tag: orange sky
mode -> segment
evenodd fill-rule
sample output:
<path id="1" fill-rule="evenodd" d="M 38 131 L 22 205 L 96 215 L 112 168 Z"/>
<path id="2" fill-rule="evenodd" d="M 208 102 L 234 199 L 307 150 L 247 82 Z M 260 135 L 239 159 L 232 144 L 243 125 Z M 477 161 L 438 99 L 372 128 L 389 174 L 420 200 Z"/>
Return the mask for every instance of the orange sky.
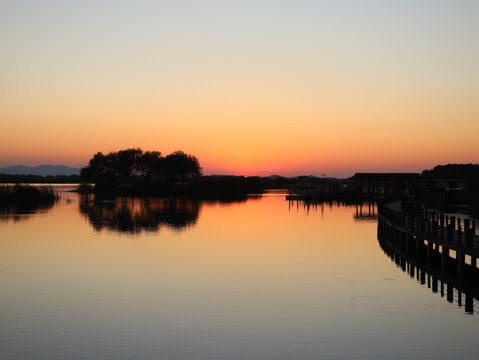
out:
<path id="1" fill-rule="evenodd" d="M 279 2 L 232 2 L 227 6 L 220 2 L 210 1 L 188 7 L 147 1 L 136 7 L 122 3 L 115 5 L 85 1 L 80 4 L 47 3 L 23 5 L 0 4 L 0 43 L 3 55 L 0 73 L 0 166 L 17 164 L 36 165 L 45 163 L 84 166 L 95 152 L 135 147 L 167 153 L 179 149 L 198 156 L 205 173 L 259 174 L 348 176 L 357 171 L 418 171 L 444 162 L 479 162 L 479 73 L 477 69 L 479 26 L 472 15 L 478 6 L 471 2 L 457 4 L 438 2 L 433 9 L 407 1 L 388 3 L 368 1 L 359 7 L 352 2 L 330 5 L 300 1 L 296 5 Z"/>

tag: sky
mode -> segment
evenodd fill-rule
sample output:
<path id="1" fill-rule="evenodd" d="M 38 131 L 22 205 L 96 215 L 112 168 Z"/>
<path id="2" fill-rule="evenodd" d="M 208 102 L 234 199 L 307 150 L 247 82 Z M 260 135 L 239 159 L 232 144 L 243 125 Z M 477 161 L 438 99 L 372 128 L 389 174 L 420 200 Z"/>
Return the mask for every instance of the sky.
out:
<path id="1" fill-rule="evenodd" d="M 286 175 L 309 174 L 344 177 L 359 172 L 419 171 L 438 164 L 479 162 L 479 1 L 308 1 L 304 0 L 176 1 L 121 0 L 45 1 L 0 0 L 0 166 L 54 164 L 84 167 L 94 153 L 115 151 L 132 147 L 160 151 L 165 155 L 178 149 L 196 155 L 205 174 Z"/>

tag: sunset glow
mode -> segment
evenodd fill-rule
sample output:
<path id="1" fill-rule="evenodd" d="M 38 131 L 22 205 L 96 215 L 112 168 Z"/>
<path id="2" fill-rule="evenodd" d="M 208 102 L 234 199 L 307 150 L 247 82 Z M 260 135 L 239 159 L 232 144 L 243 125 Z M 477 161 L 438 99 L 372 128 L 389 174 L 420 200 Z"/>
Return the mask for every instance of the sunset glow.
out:
<path id="1" fill-rule="evenodd" d="M 0 166 L 54 164 L 82 167 L 96 151 L 108 152 L 130 147 L 161 151 L 164 155 L 179 149 L 197 156 L 205 174 L 284 175 L 310 174 L 348 177 L 358 171 L 419 171 L 441 163 L 466 163 L 479 161 L 479 71 L 479 46 L 478 3 L 473 1 L 451 2 L 379 1 L 351 2 L 217 1 L 186 2 L 138 1 L 26 2 L 0 1 L 0 44 L 2 51 L 0 74 Z"/>

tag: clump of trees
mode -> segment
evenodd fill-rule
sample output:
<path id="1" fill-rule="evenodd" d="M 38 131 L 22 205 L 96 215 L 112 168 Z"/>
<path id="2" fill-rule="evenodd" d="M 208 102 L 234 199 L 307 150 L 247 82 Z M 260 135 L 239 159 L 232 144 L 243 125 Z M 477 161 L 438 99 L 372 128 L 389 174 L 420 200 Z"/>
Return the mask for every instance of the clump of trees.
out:
<path id="1" fill-rule="evenodd" d="M 479 180 L 479 164 L 473 164 L 458 164 L 436 165 L 433 169 L 429 170 L 424 170 L 421 174 L 423 178 L 428 179 L 466 179 Z"/>
<path id="2" fill-rule="evenodd" d="M 183 182 L 197 178 L 203 174 L 198 160 L 195 156 L 187 154 L 181 151 L 176 151 L 164 157 L 157 151 L 148 151 L 144 152 L 139 148 L 132 148 L 106 154 L 99 152 L 94 155 L 89 162 L 88 166 L 82 168 L 80 174 L 83 179 L 94 182 L 96 187 L 103 188 L 113 187 L 119 184 L 129 184 L 136 181 L 173 182 Z"/>

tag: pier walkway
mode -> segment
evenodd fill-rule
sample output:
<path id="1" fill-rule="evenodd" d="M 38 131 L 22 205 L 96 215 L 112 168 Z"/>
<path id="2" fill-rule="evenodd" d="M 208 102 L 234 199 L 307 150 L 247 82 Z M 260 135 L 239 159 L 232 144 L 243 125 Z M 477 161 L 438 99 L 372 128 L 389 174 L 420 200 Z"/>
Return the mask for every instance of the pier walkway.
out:
<path id="1" fill-rule="evenodd" d="M 440 294 L 444 297 L 444 287 L 446 287 L 447 300 L 452 303 L 454 291 L 458 294 L 455 297 L 458 305 L 462 307 L 462 298 L 465 294 L 466 313 L 474 313 L 474 301 L 479 302 L 479 272 L 477 259 L 479 255 L 479 237 L 476 232 L 476 225 L 473 220 L 448 216 L 438 212 L 425 209 L 416 209 L 403 202 L 391 202 L 378 206 L 378 239 L 383 251 L 405 271 L 412 277 L 416 277 L 421 284 L 425 284 L 427 276 L 428 287 L 432 287 L 433 292 L 438 292 L 438 282 L 440 286 Z"/>

